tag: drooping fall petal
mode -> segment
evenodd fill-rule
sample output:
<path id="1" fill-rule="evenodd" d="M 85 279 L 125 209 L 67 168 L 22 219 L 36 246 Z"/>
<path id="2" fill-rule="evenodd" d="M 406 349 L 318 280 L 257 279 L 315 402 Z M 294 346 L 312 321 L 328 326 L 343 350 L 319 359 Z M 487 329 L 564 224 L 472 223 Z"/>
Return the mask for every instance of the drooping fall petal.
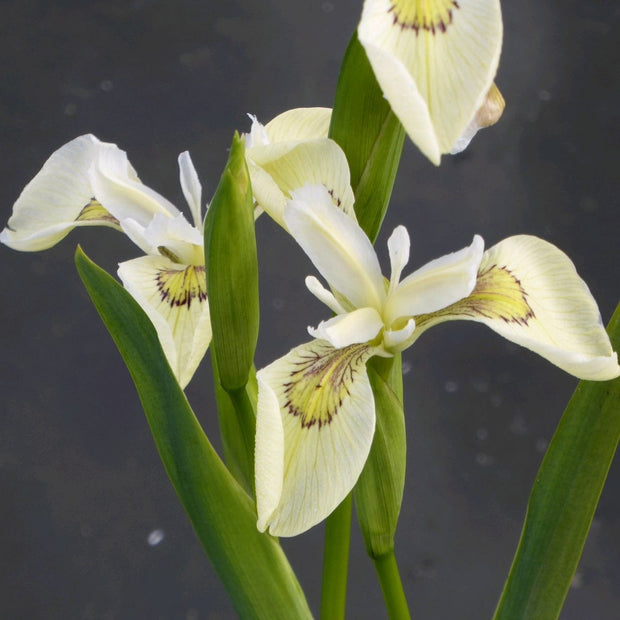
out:
<path id="1" fill-rule="evenodd" d="M 367 360 L 374 352 L 366 345 L 356 345 L 336 350 L 324 341 L 314 341 L 298 347 L 257 373 L 259 387 L 256 444 L 256 491 L 259 529 L 277 536 L 294 536 L 308 529 L 328 516 L 348 494 L 359 477 L 369 452 L 375 428 L 374 401 L 365 366 Z"/>
<path id="2" fill-rule="evenodd" d="M 431 325 L 445 320 L 462 319 L 484 323 L 502 336 L 539 354 L 567 372 L 582 379 L 595 380 L 608 380 L 620 375 L 617 358 L 603 326 L 597 305 L 584 281 L 580 278 L 571 260 L 554 245 L 533 236 L 520 235 L 507 238 L 485 252 L 479 267 L 475 287 L 469 296 L 436 313 L 416 318 L 420 333 Z"/>
<path id="3" fill-rule="evenodd" d="M 413 141 L 432 162 L 439 165 L 441 154 L 450 152 L 484 102 L 493 82 L 499 60 L 503 32 L 499 0 L 366 0 L 358 30 L 359 39 L 365 49 L 378 82 L 396 115 Z"/>
<path id="4" fill-rule="evenodd" d="M 163 256 L 145 256 L 119 264 L 118 274 L 125 287 L 141 306 L 154 324 L 161 344 L 170 365 L 182 388 L 187 385 L 208 348 L 211 338 L 211 331 L 204 265 L 185 265 L 176 263 Z"/>
<path id="5" fill-rule="evenodd" d="M 82 226 L 104 225 L 120 230 L 119 222 L 109 211 L 102 207 L 95 195 L 89 175 L 89 170 L 102 150 L 111 149 L 119 150 L 115 145 L 103 143 L 91 135 L 83 135 L 66 144 L 52 154 L 42 168 L 24 189 L 13 207 L 13 213 L 8 222 L 8 226 L 0 234 L 0 241 L 14 249 L 22 251 L 38 251 L 52 247 L 62 239 L 75 227 Z"/>

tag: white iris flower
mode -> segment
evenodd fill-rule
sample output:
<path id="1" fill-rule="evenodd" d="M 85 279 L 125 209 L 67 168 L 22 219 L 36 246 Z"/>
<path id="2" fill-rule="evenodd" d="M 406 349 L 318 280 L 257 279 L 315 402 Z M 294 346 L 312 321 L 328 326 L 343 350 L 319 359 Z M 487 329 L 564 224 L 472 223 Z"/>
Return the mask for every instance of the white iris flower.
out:
<path id="1" fill-rule="evenodd" d="M 355 219 L 353 192 L 350 185 L 350 174 L 346 156 L 337 143 L 327 137 L 331 115 L 331 108 L 298 108 L 283 112 L 264 126 L 254 117 L 250 117 L 253 121 L 250 133 L 246 135 L 246 156 L 254 197 L 258 206 L 269 214 L 277 223 L 286 228 L 283 216 L 285 206 L 294 190 L 309 184 L 323 185 L 328 189 L 333 203 Z"/>
<path id="2" fill-rule="evenodd" d="M 189 206 L 193 221 L 192 226 L 177 208 L 162 196 L 142 183 L 127 158 L 126 153 L 113 144 L 102 142 L 92 135 L 84 135 L 73 140 L 53 153 L 36 176 L 24 189 L 15 204 L 7 227 L 0 234 L 0 241 L 13 249 L 25 251 L 38 251 L 52 247 L 76 227 L 102 225 L 124 232 L 147 255 L 120 264 L 118 274 L 124 285 L 152 320 L 169 363 L 182 387 L 189 382 L 209 346 L 211 331 L 207 299 L 201 206 L 201 186 L 189 155 L 186 151 L 178 157 L 182 190 Z"/>
<path id="3" fill-rule="evenodd" d="M 503 112 L 504 102 L 493 81 L 499 62 L 503 31 L 500 2 L 496 0 L 365 0 L 358 31 L 359 40 L 364 47 L 378 82 L 391 107 L 412 140 L 433 163 L 439 164 L 442 154 L 463 150 L 479 128 L 487 126 L 497 121 Z"/>
<path id="4" fill-rule="evenodd" d="M 256 489 L 259 529 L 277 536 L 291 536 L 303 532 L 328 516 L 353 488 L 367 459 L 375 428 L 375 403 L 366 370 L 366 362 L 373 355 L 388 356 L 411 345 L 428 327 L 447 320 L 460 319 L 482 322 L 509 340 L 529 348 L 576 377 L 593 380 L 609 380 L 620 374 L 617 358 L 604 329 L 596 303 L 568 257 L 556 247 L 534 236 L 511 236 L 484 252 L 483 238 L 476 236 L 469 247 L 432 261 L 401 280 L 402 272 L 409 259 L 410 241 L 405 227 L 396 227 L 388 242 L 391 270 L 389 281 L 383 277 L 375 250 L 357 222 L 334 206 L 328 191 L 322 186 L 307 186 L 294 192 L 282 215 L 287 227 L 329 285 L 329 291 L 312 276 L 305 281 L 310 291 L 336 314 L 308 331 L 316 339 L 298 347 L 257 373 L 259 388 L 256 447 Z"/>

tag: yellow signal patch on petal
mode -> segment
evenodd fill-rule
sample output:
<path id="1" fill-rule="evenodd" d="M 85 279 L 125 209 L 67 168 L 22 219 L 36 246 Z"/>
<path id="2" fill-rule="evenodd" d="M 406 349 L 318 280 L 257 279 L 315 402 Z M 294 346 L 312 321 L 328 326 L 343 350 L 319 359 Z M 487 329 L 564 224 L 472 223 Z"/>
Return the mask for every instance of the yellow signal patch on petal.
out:
<path id="1" fill-rule="evenodd" d="M 120 224 L 117 218 L 116 218 L 111 214 L 93 197 L 88 204 L 86 204 L 79 214 L 75 221 L 78 222 L 89 222 L 105 224 L 117 227 L 120 231 Z"/>
<path id="2" fill-rule="evenodd" d="M 354 345 L 341 349 L 335 349 L 326 343 L 318 344 L 315 347 L 302 352 L 293 363 L 289 381 L 285 383 L 284 392 L 287 399 L 284 406 L 288 413 L 299 418 L 302 427 L 307 428 L 317 424 L 319 428 L 332 422 L 346 398 L 350 394 L 349 387 L 361 370 L 365 373 L 365 363 L 368 358 L 368 345 Z"/>
<path id="3" fill-rule="evenodd" d="M 432 325 L 449 320 L 460 319 L 471 320 L 483 323 L 504 337 L 541 355 L 554 364 L 578 378 L 590 380 L 608 380 L 620 375 L 616 354 L 605 331 L 596 303 L 584 281 L 579 277 L 573 264 L 565 254 L 553 245 L 533 236 L 517 235 L 503 240 L 485 252 L 479 268 L 476 285 L 470 295 L 437 312 L 415 317 L 418 336 Z"/>
<path id="4" fill-rule="evenodd" d="M 129 291 L 149 317 L 155 327 L 161 344 L 170 365 L 182 388 L 187 385 L 204 355 L 211 340 L 211 332 L 209 308 L 207 297 L 206 278 L 204 265 L 188 265 L 175 263 L 166 256 L 148 255 L 119 264 L 118 273 L 125 287 Z"/>
<path id="5" fill-rule="evenodd" d="M 255 464 L 258 528 L 262 531 L 268 529 L 274 536 L 294 536 L 312 527 L 328 516 L 349 493 L 357 481 L 369 454 L 375 427 L 374 398 L 365 367 L 366 362 L 376 349 L 364 344 L 335 349 L 325 341 L 316 340 L 297 347 L 257 373 L 259 388 L 257 418 Z"/>
<path id="6" fill-rule="evenodd" d="M 160 269 L 156 277 L 157 288 L 160 292 L 162 301 L 166 302 L 171 306 L 186 306 L 189 310 L 193 300 L 204 301 L 207 299 L 207 289 L 206 282 L 205 267 L 201 265 L 190 265 L 177 269 Z"/>
<path id="7" fill-rule="evenodd" d="M 476 286 L 469 296 L 444 310 L 451 314 L 457 313 L 474 317 L 482 316 L 488 319 L 500 319 L 508 323 L 512 322 L 527 325 L 529 320 L 535 316 L 534 312 L 528 303 L 527 296 L 519 280 L 508 268 L 495 265 L 490 265 L 478 274 Z M 444 311 L 440 311 L 436 314 L 440 314 Z"/>
<path id="8" fill-rule="evenodd" d="M 402 29 L 409 28 L 417 32 L 421 29 L 434 33 L 446 31 L 447 27 L 452 21 L 452 15 L 454 10 L 459 8 L 458 2 L 454 0 L 393 0 L 390 8 L 388 12 L 393 14 L 394 18 L 394 24 L 400 25 Z"/>

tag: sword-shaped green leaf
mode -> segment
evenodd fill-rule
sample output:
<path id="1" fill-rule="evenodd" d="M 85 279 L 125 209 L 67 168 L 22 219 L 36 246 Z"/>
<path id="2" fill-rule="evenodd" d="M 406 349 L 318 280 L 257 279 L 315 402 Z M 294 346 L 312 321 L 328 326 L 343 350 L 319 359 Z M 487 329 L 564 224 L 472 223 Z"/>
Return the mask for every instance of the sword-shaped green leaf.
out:
<path id="1" fill-rule="evenodd" d="M 166 361 L 153 326 L 139 306 L 120 284 L 95 264 L 78 248 L 76 255 L 77 269 L 95 306 L 114 340 L 132 376 L 163 464 L 200 540 L 241 617 L 266 619 L 312 618 L 303 593 L 289 564 L 277 541 L 256 529 L 256 513 L 253 503 L 228 471 L 206 437 Z"/>
<path id="2" fill-rule="evenodd" d="M 579 561 L 604 483 L 620 437 L 620 378 L 605 382 L 580 381 L 550 444 L 533 486 L 519 545 L 495 615 L 495 620 L 555 620 L 559 615 Z M 619 305 L 608 327 L 608 333 L 616 351 L 620 349 L 620 307 Z"/>

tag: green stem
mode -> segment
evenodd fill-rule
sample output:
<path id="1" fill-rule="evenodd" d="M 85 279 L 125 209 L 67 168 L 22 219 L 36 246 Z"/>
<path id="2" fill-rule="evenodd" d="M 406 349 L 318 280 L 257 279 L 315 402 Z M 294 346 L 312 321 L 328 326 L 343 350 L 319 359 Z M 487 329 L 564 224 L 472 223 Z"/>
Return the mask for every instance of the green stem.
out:
<path id="1" fill-rule="evenodd" d="M 242 436 L 242 440 L 245 448 L 245 454 L 247 458 L 246 465 L 250 481 L 254 481 L 254 451 L 256 428 L 256 411 L 249 397 L 246 384 L 244 387 L 227 392 L 235 408 Z"/>
<path id="2" fill-rule="evenodd" d="M 386 607 L 390 620 L 410 620 L 410 615 L 398 568 L 395 557 L 394 552 L 392 551 L 383 555 L 373 558 L 383 594 Z"/>
<path id="3" fill-rule="evenodd" d="M 329 517 L 326 521 L 321 602 L 321 620 L 341 620 L 345 618 L 346 595 L 352 512 L 352 494 L 349 494 Z"/>

